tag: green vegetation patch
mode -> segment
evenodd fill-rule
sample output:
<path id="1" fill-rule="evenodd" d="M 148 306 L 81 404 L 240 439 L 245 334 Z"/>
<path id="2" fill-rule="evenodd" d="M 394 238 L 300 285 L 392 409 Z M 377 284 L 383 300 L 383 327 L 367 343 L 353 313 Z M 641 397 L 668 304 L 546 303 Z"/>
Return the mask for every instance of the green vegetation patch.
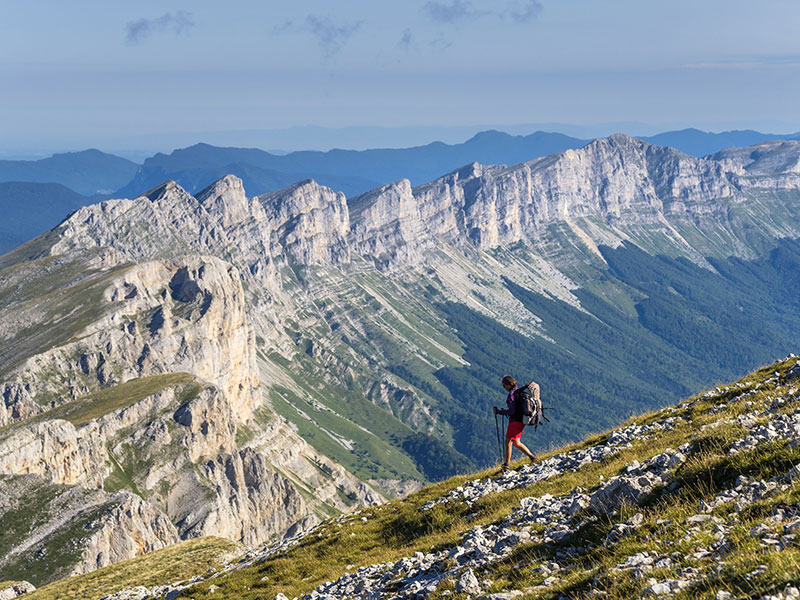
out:
<path id="1" fill-rule="evenodd" d="M 225 557 L 237 550 L 238 546 L 230 541 L 213 537 L 204 537 L 187 541 L 153 552 L 141 557 L 114 564 L 83 575 L 73 577 L 44 586 L 25 596 L 26 600 L 59 600 L 67 598 L 74 600 L 94 600 L 130 587 L 163 585 L 168 582 L 184 581 L 221 565 Z"/>
<path id="2" fill-rule="evenodd" d="M 83 425 L 93 420 L 115 411 L 131 406 L 170 387 L 182 386 L 187 396 L 196 396 L 202 388 L 190 373 L 169 373 L 140 378 L 131 380 L 113 387 L 104 389 L 58 408 L 48 414 L 53 418 L 60 418 L 68 420 L 77 426 Z M 52 416 L 55 411 L 57 416 Z"/>
<path id="3" fill-rule="evenodd" d="M 386 442 L 400 434 L 409 434 L 410 430 L 390 415 L 364 400 L 360 399 L 378 417 L 376 425 L 382 425 L 381 420 L 386 421 L 385 427 L 386 437 L 381 438 L 363 429 L 356 423 L 332 411 L 318 408 L 311 403 L 299 397 L 287 388 L 276 387 L 272 389 L 271 400 L 274 410 L 296 426 L 301 437 L 319 451 L 364 479 L 383 477 L 401 479 L 407 478 L 424 479 L 412 461 L 401 449 Z"/>
<path id="4" fill-rule="evenodd" d="M 81 426 L 110 413 L 133 405 L 168 388 L 179 386 L 178 395 L 178 402 L 183 403 L 197 396 L 202 390 L 202 385 L 196 382 L 193 375 L 186 373 L 168 373 L 139 378 L 93 393 L 22 421 L 17 422 L 0 429 L 0 433 L 13 431 L 17 427 L 34 423 L 57 419 L 67 420 L 76 426 Z"/>
<path id="5" fill-rule="evenodd" d="M 132 478 L 125 470 L 109 447 L 108 454 L 112 467 L 112 471 L 105 479 L 103 485 L 103 490 L 110 493 L 113 493 L 122 489 L 129 489 L 141 497 L 144 497 Z"/>

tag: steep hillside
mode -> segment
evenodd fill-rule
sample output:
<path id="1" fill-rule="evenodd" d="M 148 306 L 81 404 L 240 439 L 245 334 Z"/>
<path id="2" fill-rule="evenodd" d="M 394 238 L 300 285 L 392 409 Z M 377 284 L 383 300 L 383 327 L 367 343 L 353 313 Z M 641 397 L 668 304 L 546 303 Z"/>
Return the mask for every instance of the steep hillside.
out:
<path id="1" fill-rule="evenodd" d="M 547 405 L 566 416 L 541 429 L 535 447 L 540 450 L 570 442 L 794 350 L 800 318 L 799 186 L 792 159 L 798 143 L 780 145 L 756 172 L 738 171 L 722 160 L 698 159 L 623 136 L 511 166 L 470 164 L 419 188 L 402 179 L 352 199 L 308 179 L 267 195 L 248 196 L 241 180 L 228 175 L 193 196 L 170 180 L 133 199 L 115 199 L 79 209 L 55 229 L 0 258 L 0 474 L 7 501 L 0 513 L 20 527 L 8 541 L 7 567 L 39 584 L 66 573 L 86 571 L 175 541 L 213 535 L 252 546 L 303 529 L 331 515 L 378 503 L 428 482 L 494 464 L 497 444 L 486 415 L 505 399 L 496 383 L 504 373 L 540 381 Z M 91 510 L 137 502 L 145 519 L 104 522 L 93 519 Z M 57 531 L 72 549 L 58 559 L 46 545 Z M 22 497 L 39 497 L 42 520 L 31 522 Z M 90 523 L 101 524 L 118 537 L 95 536 Z M 57 508 L 63 497 L 72 519 L 60 519 Z"/>
<path id="2" fill-rule="evenodd" d="M 592 597 L 797 598 L 800 514 L 800 359 L 792 356 L 741 379 L 650 414 L 637 416 L 616 429 L 540 456 L 535 465 L 523 464 L 502 475 L 488 471 L 445 481 L 388 504 L 332 519 L 287 540 L 228 559 L 211 572 L 185 567 L 176 577 L 186 582 L 133 587 L 152 579 L 147 567 L 137 576 L 134 565 L 148 565 L 146 558 L 48 586 L 25 597 L 34 600 L 54 599 L 69 589 L 73 598 L 143 599 L 147 598 L 215 596 L 234 599 L 300 597 L 304 600 L 350 598 L 588 598 Z"/>
<path id="3" fill-rule="evenodd" d="M 40 259 L 3 271 L 2 350 L 0 369 L 6 382 L 0 389 L 0 461 L 3 531 L 2 570 L 38 584 L 62 576 L 87 571 L 186 539 L 210 534 L 252 544 L 283 533 L 299 522 L 307 524 L 358 503 L 380 501 L 380 496 L 337 465 L 313 451 L 262 403 L 252 333 L 245 316 L 242 283 L 234 267 L 213 258 L 189 257 L 182 261 L 152 261 L 98 272 L 103 257 L 91 255 L 71 261 Z M 44 272 L 48 277 L 31 280 L 31 274 Z"/>

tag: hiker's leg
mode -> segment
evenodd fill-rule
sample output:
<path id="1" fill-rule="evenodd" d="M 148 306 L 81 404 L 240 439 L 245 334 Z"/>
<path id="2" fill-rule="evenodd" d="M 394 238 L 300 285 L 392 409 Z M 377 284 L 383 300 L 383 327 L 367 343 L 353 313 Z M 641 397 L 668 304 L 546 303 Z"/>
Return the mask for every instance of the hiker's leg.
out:
<path id="1" fill-rule="evenodd" d="M 508 425 L 505 437 L 506 445 L 505 462 L 509 464 L 512 451 L 512 445 L 521 436 L 524 426 L 521 422 L 514 421 L 510 421 Z"/>
<path id="2" fill-rule="evenodd" d="M 529 458 L 534 458 L 534 456 L 526 446 L 522 443 L 520 439 L 512 440 L 514 446 L 518 448 L 524 454 Z M 510 448 L 509 453 L 510 455 Z"/>

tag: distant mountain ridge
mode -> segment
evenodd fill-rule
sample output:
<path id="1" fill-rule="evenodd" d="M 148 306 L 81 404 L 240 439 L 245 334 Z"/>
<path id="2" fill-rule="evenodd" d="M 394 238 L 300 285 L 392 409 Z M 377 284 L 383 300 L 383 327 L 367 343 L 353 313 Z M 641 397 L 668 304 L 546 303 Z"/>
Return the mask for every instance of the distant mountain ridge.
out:
<path id="1" fill-rule="evenodd" d="M 93 149 L 77 152 L 56 154 L 48 158 L 34 161 L 0 160 L 0 182 L 16 181 L 20 182 L 59 183 L 85 196 L 90 196 L 110 193 L 127 183 L 135 174 L 139 166 L 129 160 Z"/>
<path id="2" fill-rule="evenodd" d="M 343 192 L 350 197 L 402 178 L 408 178 L 412 185 L 419 185 L 470 162 L 513 165 L 535 158 L 582 147 L 591 141 L 561 134 L 541 131 L 524 136 L 513 136 L 503 132 L 490 130 L 477 134 L 462 144 L 449 145 L 439 142 L 403 149 L 300 151 L 278 156 L 258 149 L 222 148 L 202 143 L 167 154 L 157 154 L 145 161 L 135 179 L 117 192 L 117 196 L 127 197 L 139 191 L 156 185 L 165 179 L 173 179 L 193 194 L 226 174 L 233 174 L 242 178 L 248 189 L 257 194 L 273 191 L 301 179 L 308 178 Z M 700 157 L 728 148 L 745 146 L 776 139 L 799 139 L 800 134 L 780 135 L 748 131 L 731 131 L 717 134 L 691 129 L 639 138 L 652 144 L 671 147 L 690 155 Z"/>
<path id="3" fill-rule="evenodd" d="M 406 149 L 332 150 L 326 152 L 302 151 L 278 156 L 256 149 L 222 148 L 201 144 L 174 151 L 170 155 L 158 154 L 145 160 L 137 177 L 115 195 L 126 197 L 158 184 L 166 178 L 173 179 L 193 194 L 228 173 L 240 176 L 256 194 L 274 191 L 270 178 L 260 178 L 253 172 L 240 175 L 239 170 L 244 164 L 272 175 L 276 173 L 291 174 L 295 181 L 308 178 L 353 196 L 401 178 L 407 178 L 415 185 L 426 182 L 470 162 L 515 164 L 531 158 L 585 145 L 588 141 L 553 133 L 538 132 L 527 136 L 512 136 L 498 131 L 486 131 L 461 144 L 449 145 L 438 142 Z M 195 175 L 205 171 L 206 181 L 198 181 Z"/>
<path id="4" fill-rule="evenodd" d="M 17 182 L 58 183 L 88 198 L 133 197 L 170 179 L 175 181 L 190 193 L 196 193 L 228 174 L 239 176 L 250 193 L 261 194 L 279 190 L 305 179 L 312 179 L 351 198 L 406 177 L 412 185 L 420 185 L 470 163 L 516 165 L 539 157 L 585 146 L 590 140 L 540 131 L 524 136 L 489 130 L 479 133 L 463 143 L 450 145 L 439 142 L 403 149 L 301 151 L 280 155 L 253 148 L 217 147 L 202 143 L 165 154 L 159 153 L 145 160 L 141 167 L 127 160 L 95 150 L 61 154 L 37 161 L 0 161 L 0 182 Z M 690 155 L 700 157 L 732 148 L 742 147 L 777 139 L 800 139 L 800 133 L 781 135 L 748 130 L 711 133 L 692 128 L 639 138 L 655 145 L 671 147 Z M 65 217 L 67 212 L 43 222 L 34 209 L 27 224 L 23 213 L 16 222 L 22 224 L 21 231 L 4 234 L 5 242 L 0 242 L 0 252 L 5 252 L 41 233 Z M 64 193 L 52 187 L 53 198 L 46 198 L 46 188 L 41 187 L 36 192 L 40 202 L 53 206 Z M 5 203 L 14 201 L 6 194 Z"/>
<path id="5" fill-rule="evenodd" d="M 10 251 L 45 231 L 55 226 L 71 212 L 89 203 L 90 199 L 60 184 L 54 183 L 4 182 L 0 184 L 0 247 L 0 255 Z"/>
<path id="6" fill-rule="evenodd" d="M 739 148 L 775 140 L 800 140 L 800 132 L 785 135 L 775 134 L 767 134 L 752 130 L 736 130 L 717 133 L 707 132 L 692 128 L 682 130 L 665 132 L 651 136 L 636 136 L 644 141 L 661 146 L 669 146 L 696 157 L 706 156 L 728 148 Z"/>

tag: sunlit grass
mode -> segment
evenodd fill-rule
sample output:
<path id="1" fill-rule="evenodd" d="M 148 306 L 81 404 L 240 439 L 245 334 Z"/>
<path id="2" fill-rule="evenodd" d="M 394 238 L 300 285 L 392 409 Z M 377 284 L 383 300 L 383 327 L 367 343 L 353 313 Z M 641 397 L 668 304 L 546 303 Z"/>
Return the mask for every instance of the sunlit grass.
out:
<path id="1" fill-rule="evenodd" d="M 220 567 L 226 556 L 237 550 L 237 545 L 227 540 L 211 537 L 205 537 L 180 543 L 151 553 L 145 556 L 107 566 L 87 574 L 64 579 L 42 587 L 31 593 L 25 595 L 25 600 L 93 600 L 129 587 L 162 585 L 167 583 L 185 580 L 205 573 L 210 569 Z"/>

